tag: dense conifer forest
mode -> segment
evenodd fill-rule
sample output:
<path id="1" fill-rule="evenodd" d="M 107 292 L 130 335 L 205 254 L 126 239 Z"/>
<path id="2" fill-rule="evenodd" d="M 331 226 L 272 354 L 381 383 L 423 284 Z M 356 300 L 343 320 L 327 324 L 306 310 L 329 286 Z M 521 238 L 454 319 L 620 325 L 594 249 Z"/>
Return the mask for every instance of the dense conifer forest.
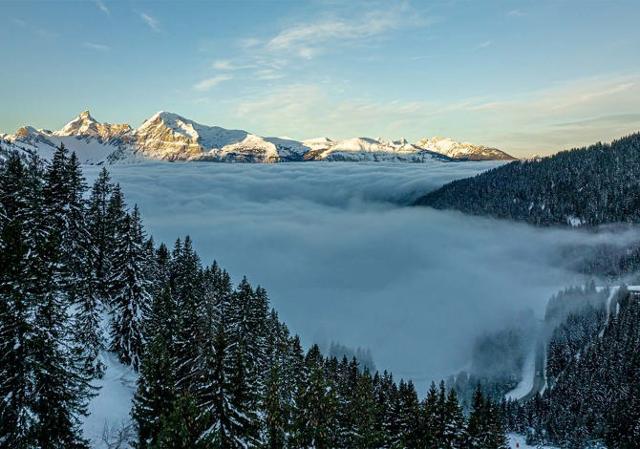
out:
<path id="1" fill-rule="evenodd" d="M 640 133 L 636 133 L 607 144 L 599 143 L 587 147 L 561 152 L 549 157 L 516 161 L 482 173 L 474 177 L 454 181 L 418 199 L 416 204 L 442 209 L 455 209 L 466 213 L 522 221 L 541 226 L 559 225 L 592 226 L 610 223 L 640 223 Z"/>
<path id="2" fill-rule="evenodd" d="M 203 264 L 188 237 L 176 241 L 172 249 L 156 243 L 145 233 L 138 207 L 128 208 L 120 188 L 104 169 L 88 191 L 76 156 L 60 146 L 49 164 L 33 155 L 10 153 L 0 161 L 0 448 L 89 448 L 89 443 L 83 436 L 80 427 L 106 368 L 103 355 L 108 350 L 139 376 L 132 411 L 132 433 L 120 441 L 125 448 L 129 441 L 138 449 L 333 448 L 403 448 L 498 449 L 506 447 L 503 415 L 500 406 L 477 390 L 468 413 L 464 413 L 454 390 L 433 384 L 422 401 L 411 381 L 397 380 L 388 372 L 371 372 L 354 358 L 324 356 L 315 344 L 305 351 L 297 335 L 292 335 L 269 304 L 268 292 L 244 279 L 234 286 L 228 273 L 216 263 Z"/>
<path id="3" fill-rule="evenodd" d="M 640 358 L 637 351 L 640 346 L 640 298 L 636 292 L 629 291 L 624 287 L 602 295 L 592 285 L 581 289 L 569 289 L 554 297 L 548 309 L 546 324 L 558 323 L 549 327 L 550 334 L 546 345 L 547 377 L 545 389 L 529 400 L 504 404 L 508 427 L 514 431 L 526 434 L 530 442 L 552 444 L 565 448 L 605 447 L 620 449 L 637 448 L 640 440 Z M 611 301 L 604 300 L 611 294 Z"/>

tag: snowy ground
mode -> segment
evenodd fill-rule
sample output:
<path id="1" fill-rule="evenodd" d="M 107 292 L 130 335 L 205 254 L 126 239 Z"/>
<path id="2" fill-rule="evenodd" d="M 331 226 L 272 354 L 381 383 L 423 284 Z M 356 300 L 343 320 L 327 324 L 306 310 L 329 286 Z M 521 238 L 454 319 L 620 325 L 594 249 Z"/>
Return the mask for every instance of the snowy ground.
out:
<path id="1" fill-rule="evenodd" d="M 353 347 L 370 347 L 378 368 L 391 369 L 397 377 L 412 378 L 423 394 L 430 380 L 445 377 L 468 363 L 473 336 L 511 318 L 519 310 L 528 306 L 540 312 L 551 294 L 578 279 L 562 267 L 560 249 L 564 243 L 596 241 L 600 237 L 574 230 L 535 229 L 525 225 L 494 221 L 424 208 L 400 207 L 392 202 L 406 201 L 449 180 L 474 174 L 493 165 L 484 163 L 426 164 L 374 164 L 330 163 L 280 164 L 146 163 L 110 167 L 114 179 L 121 183 L 129 204 L 139 203 L 147 228 L 157 240 L 171 243 L 178 237 L 189 233 L 205 264 L 217 259 L 237 281 L 243 275 L 266 288 L 282 319 L 307 343 L 316 342 L 327 344 L 334 340 Z M 85 167 L 89 181 L 96 175 L 100 167 Z M 626 238 L 620 233 L 605 238 Z"/>
<path id="2" fill-rule="evenodd" d="M 535 344 L 531 349 L 525 360 L 522 375 L 522 379 L 516 387 L 505 395 L 506 399 L 518 400 L 527 395 L 533 387 L 535 375 L 536 349 Z"/>
<path id="3" fill-rule="evenodd" d="M 556 449 L 550 446 L 531 446 L 526 444 L 523 436 L 515 434 L 508 434 L 508 445 L 509 449 Z"/>
<path id="4" fill-rule="evenodd" d="M 91 400 L 89 408 L 90 415 L 84 420 L 83 430 L 85 437 L 90 440 L 94 449 L 108 448 L 103 439 L 105 437 L 110 440 L 117 438 L 119 432 L 130 424 L 131 401 L 135 390 L 137 375 L 130 369 L 120 364 L 113 354 L 105 352 L 102 357 L 107 369 L 104 378 L 95 383 L 101 387 L 97 396 Z"/>

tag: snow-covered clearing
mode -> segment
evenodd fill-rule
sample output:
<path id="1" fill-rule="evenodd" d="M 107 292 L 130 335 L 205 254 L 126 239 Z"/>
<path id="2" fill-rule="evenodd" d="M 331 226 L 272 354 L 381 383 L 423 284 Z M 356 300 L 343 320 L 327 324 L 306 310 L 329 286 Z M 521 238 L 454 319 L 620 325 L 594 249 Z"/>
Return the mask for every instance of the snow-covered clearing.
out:
<path id="1" fill-rule="evenodd" d="M 517 400 L 522 398 L 528 394 L 532 390 L 534 382 L 535 374 L 536 350 L 536 346 L 533 345 L 524 362 L 522 373 L 522 379 L 516 387 L 505 395 L 506 399 Z"/>
<path id="2" fill-rule="evenodd" d="M 551 446 L 544 446 L 540 445 L 532 446 L 526 444 L 524 436 L 516 434 L 508 434 L 508 445 L 509 449 L 557 449 Z"/>
<path id="3" fill-rule="evenodd" d="M 613 299 L 616 295 L 619 290 L 620 286 L 613 286 L 615 287 L 611 287 L 609 295 L 607 298 L 606 303 L 606 317 L 605 324 L 599 335 L 601 339 L 604 334 L 605 329 L 608 324 L 609 324 L 611 312 L 611 303 Z"/>
<path id="4" fill-rule="evenodd" d="M 107 368 L 104 378 L 96 381 L 96 385 L 101 386 L 97 396 L 92 399 L 89 405 L 90 414 L 84 421 L 83 430 L 85 437 L 91 440 L 93 449 L 100 449 L 108 447 L 103 440 L 105 436 L 112 440 L 118 437 L 117 433 L 130 425 L 130 417 L 131 403 L 136 384 L 137 375 L 129 368 L 120 364 L 115 355 L 104 351 L 101 356 Z"/>

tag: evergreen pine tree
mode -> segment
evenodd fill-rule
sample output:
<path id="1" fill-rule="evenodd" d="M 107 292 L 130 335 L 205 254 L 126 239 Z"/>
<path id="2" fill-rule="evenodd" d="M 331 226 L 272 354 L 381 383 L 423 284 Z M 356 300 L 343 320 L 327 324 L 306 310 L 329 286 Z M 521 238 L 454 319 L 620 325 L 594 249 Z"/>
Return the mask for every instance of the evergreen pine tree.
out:
<path id="1" fill-rule="evenodd" d="M 479 386 L 474 394 L 471 413 L 470 413 L 467 431 L 468 437 L 468 447 L 475 449 L 506 449 L 507 447 L 505 434 L 499 408 L 489 399 L 484 397 Z"/>
<path id="2" fill-rule="evenodd" d="M 78 163 L 73 158 L 69 158 L 67 150 L 61 145 L 54 154 L 52 162 L 46 173 L 46 183 L 44 189 L 44 206 L 46 221 L 40 226 L 44 231 L 35 246 L 34 272 L 38 273 L 37 282 L 33 289 L 36 299 L 34 315 L 35 334 L 33 338 L 34 351 L 32 361 L 37 368 L 34 374 L 37 394 L 34 401 L 34 413 L 37 417 L 37 425 L 34 431 L 34 442 L 36 447 L 62 448 L 87 448 L 87 442 L 81 437 L 80 420 L 87 412 L 87 401 L 92 393 L 91 376 L 84 368 L 83 359 L 77 352 L 77 343 L 69 314 L 70 305 L 69 294 L 73 295 L 74 279 L 69 273 L 74 273 L 67 249 L 78 244 L 67 240 L 79 237 L 73 230 L 80 225 L 73 222 L 78 184 L 73 167 Z"/>
<path id="3" fill-rule="evenodd" d="M 144 348 L 143 328 L 145 320 L 151 301 L 150 293 L 151 289 L 147 267 L 149 263 L 144 243 L 144 237 L 138 209 L 134 207 L 133 213 L 126 215 L 119 233 L 120 238 L 114 251 L 112 267 L 112 279 L 111 342 L 110 349 L 116 353 L 121 362 L 132 367 L 137 371 Z"/>
<path id="4" fill-rule="evenodd" d="M 94 249 L 90 265 L 94 271 L 94 275 L 98 284 L 99 294 L 102 302 L 105 306 L 109 304 L 109 292 L 107 288 L 109 280 L 110 266 L 109 268 L 110 256 L 114 241 L 114 236 L 110 235 L 113 229 L 109 222 L 109 202 L 113 189 L 108 171 L 104 167 L 100 172 L 92 188 L 89 200 L 88 214 L 88 226 Z"/>
<path id="5" fill-rule="evenodd" d="M 318 346 L 314 345 L 308 352 L 305 358 L 304 369 L 304 378 L 295 398 L 293 432 L 291 446 L 298 448 L 307 448 L 328 449 L 334 447 L 336 443 L 337 411 L 337 399 L 335 387 L 324 374 L 324 360 Z"/>
<path id="6" fill-rule="evenodd" d="M 419 448 L 421 443 L 420 412 L 420 407 L 415 387 L 411 381 L 406 382 L 401 379 L 398 389 L 400 417 L 399 422 L 399 434 L 401 447 L 409 449 Z"/>
<path id="7" fill-rule="evenodd" d="M 37 259 L 33 250 L 40 237 L 43 178 L 43 168 L 35 161 L 27 168 L 17 153 L 10 153 L 6 161 L 0 163 L 0 265 L 0 352 L 2 359 L 0 366 L 0 445 L 7 447 L 25 448 L 32 444 L 33 432 L 38 420 L 34 410 L 34 398 L 36 389 L 33 360 L 33 344 L 36 333 L 35 324 L 32 319 L 36 305 L 33 285 L 37 279 L 35 269 Z"/>
<path id="8" fill-rule="evenodd" d="M 443 424 L 442 439 L 440 447 L 446 449 L 466 449 L 466 441 L 465 420 L 461 410 L 455 390 L 451 389 L 448 394 L 447 399 L 444 405 L 443 414 Z"/>
<path id="9" fill-rule="evenodd" d="M 162 428 L 162 423 L 169 419 L 168 415 L 172 412 L 175 404 L 176 396 L 175 386 L 176 382 L 173 370 L 174 362 L 174 356 L 171 351 L 172 347 L 171 341 L 173 317 L 175 313 L 169 286 L 165 285 L 163 291 L 154 298 L 151 313 L 145 329 L 148 341 L 145 353 L 140 368 L 137 390 L 134 396 L 132 415 L 137 427 L 138 437 L 136 445 L 137 449 L 146 449 L 154 447 Z"/>

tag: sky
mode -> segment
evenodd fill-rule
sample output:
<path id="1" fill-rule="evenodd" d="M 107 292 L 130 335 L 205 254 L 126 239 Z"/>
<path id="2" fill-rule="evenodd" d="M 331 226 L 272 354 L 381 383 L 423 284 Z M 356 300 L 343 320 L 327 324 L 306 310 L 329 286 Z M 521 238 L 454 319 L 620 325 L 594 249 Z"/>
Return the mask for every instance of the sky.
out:
<path id="1" fill-rule="evenodd" d="M 357 136 L 416 139 L 438 135 L 497 147 L 518 156 L 552 153 L 559 150 L 615 138 L 640 129 L 640 3 L 636 0 L 440 1 L 172 1 L 142 2 L 125 0 L 29 1 L 0 0 L 0 56 L 0 132 L 12 132 L 25 124 L 56 130 L 86 108 L 100 121 L 138 125 L 158 110 L 175 112 L 204 124 L 243 129 L 266 136 L 347 138 Z"/>

